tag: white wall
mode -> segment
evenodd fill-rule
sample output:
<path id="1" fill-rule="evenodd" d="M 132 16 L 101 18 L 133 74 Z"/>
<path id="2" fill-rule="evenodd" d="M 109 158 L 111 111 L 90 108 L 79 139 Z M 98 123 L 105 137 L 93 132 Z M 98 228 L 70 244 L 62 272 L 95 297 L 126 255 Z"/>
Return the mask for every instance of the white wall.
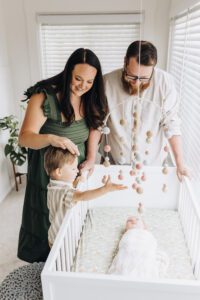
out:
<path id="1" fill-rule="evenodd" d="M 14 112 L 21 118 L 21 113 L 19 108 L 20 100 L 23 99 L 23 93 L 26 88 L 40 79 L 40 75 L 39 44 L 37 32 L 37 13 L 60 13 L 64 14 L 77 13 L 101 13 L 134 12 L 141 9 L 141 2 L 138 0 L 125 0 L 121 1 L 111 0 L 42 0 L 1 0 L 1 6 L 0 8 L 1 12 L 0 18 L 2 23 L 0 27 L 0 42 L 1 46 L 0 59 L 1 63 L 0 76 L 3 77 L 3 85 L 1 79 L 1 95 L 4 95 L 3 109 L 1 111 L 2 116 L 12 113 L 13 99 L 16 105 Z M 145 14 L 144 32 L 142 38 L 152 41 L 158 49 L 159 57 L 159 66 L 165 68 L 166 64 L 169 18 L 170 0 L 143 0 L 142 3 Z M 5 195 L 8 189 L 8 177 L 6 183 L 0 181 L 0 187 L 1 195 Z M 0 169 L 5 166 L 5 160 L 1 151 Z M 0 144 L 4 143 L 0 135 Z"/>
<path id="2" fill-rule="evenodd" d="M 19 117 L 21 112 L 18 106 L 21 104 L 20 100 L 23 99 L 23 93 L 26 88 L 30 85 L 30 60 L 28 48 L 27 32 L 27 28 L 24 7 L 24 0 L 14 0 L 16 1 L 8 0 L 2 0 L 3 4 L 3 10 L 6 29 L 7 51 L 8 49 L 9 60 L 12 78 L 13 80 L 13 85 L 14 97 L 16 105 L 16 113 Z"/>
<path id="3" fill-rule="evenodd" d="M 2 6 L 2 0 L 0 0 L 0 84 L 1 105 L 0 114 L 0 118 L 10 114 L 14 114 L 15 108 L 15 102 L 13 98 L 12 78 L 11 74 L 10 69 L 8 54 L 7 50 L 6 31 Z M 4 151 L 4 146 L 6 142 L 8 135 L 6 131 L 0 131 L 0 203 L 2 200 L 10 190 L 12 185 L 11 181 L 12 175 L 11 165 L 8 159 L 5 158 Z"/>

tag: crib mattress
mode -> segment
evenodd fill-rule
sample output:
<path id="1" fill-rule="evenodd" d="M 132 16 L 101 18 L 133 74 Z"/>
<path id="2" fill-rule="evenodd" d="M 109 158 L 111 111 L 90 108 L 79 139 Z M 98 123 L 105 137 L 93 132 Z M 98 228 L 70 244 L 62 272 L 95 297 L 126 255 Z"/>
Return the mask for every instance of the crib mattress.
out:
<path id="1" fill-rule="evenodd" d="M 119 242 L 124 231 L 124 227 L 127 217 L 136 214 L 135 208 L 131 207 L 98 207 L 90 209 L 90 213 L 87 219 L 79 245 L 73 269 L 74 272 L 99 273 L 107 273 L 107 272 L 118 249 Z M 151 209 L 145 209 L 144 218 L 146 224 L 149 230 L 153 233 L 157 240 L 159 249 L 166 252 L 169 258 L 169 266 L 164 278 L 177 279 L 186 279 L 193 280 L 194 278 L 188 250 L 184 238 L 184 236 L 179 218 L 178 212 L 173 210 Z"/>

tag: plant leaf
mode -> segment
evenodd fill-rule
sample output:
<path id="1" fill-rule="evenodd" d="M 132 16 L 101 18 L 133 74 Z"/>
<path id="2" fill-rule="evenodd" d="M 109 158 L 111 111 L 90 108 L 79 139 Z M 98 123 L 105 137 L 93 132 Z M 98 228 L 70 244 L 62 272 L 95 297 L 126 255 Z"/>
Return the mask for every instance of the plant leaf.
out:
<path id="1" fill-rule="evenodd" d="M 10 154 L 13 150 L 13 146 L 8 144 L 7 143 L 4 149 L 5 156 L 11 155 Z"/>

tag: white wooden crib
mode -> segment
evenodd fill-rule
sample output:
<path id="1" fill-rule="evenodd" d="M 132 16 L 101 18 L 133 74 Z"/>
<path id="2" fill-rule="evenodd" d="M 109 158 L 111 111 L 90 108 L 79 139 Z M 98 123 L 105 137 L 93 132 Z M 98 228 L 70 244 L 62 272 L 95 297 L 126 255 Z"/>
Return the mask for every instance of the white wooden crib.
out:
<path id="1" fill-rule="evenodd" d="M 197 201 L 194 196 L 189 180 L 185 178 L 182 184 L 178 182 L 174 168 L 170 168 L 168 176 L 162 175 L 161 168 L 157 167 L 148 167 L 145 169 L 148 178 L 144 185 L 144 193 L 139 195 L 131 189 L 112 193 L 90 202 L 81 202 L 68 212 L 66 216 L 52 248 L 42 273 L 42 283 L 44 300 L 62 300 L 66 299 L 73 300 L 119 300 L 123 299 L 150 300 L 200 300 L 200 212 Z M 178 210 L 182 225 L 185 238 L 190 254 L 193 271 L 196 280 L 189 280 L 167 279 L 146 281 L 136 280 L 131 280 L 125 277 L 92 273 L 76 273 L 71 271 L 80 238 L 88 212 L 88 207 L 99 206 L 136 206 L 140 200 L 146 207 Z M 112 178 L 116 180 L 119 171 L 121 168 L 126 175 L 123 183 L 127 184 L 131 187 L 131 179 L 128 166 L 111 166 L 108 169 L 102 166 L 96 166 L 95 171 L 86 184 L 88 189 L 101 185 L 101 179 L 105 173 L 110 174 Z M 168 193 L 162 193 L 162 184 L 167 182 L 168 188 Z"/>

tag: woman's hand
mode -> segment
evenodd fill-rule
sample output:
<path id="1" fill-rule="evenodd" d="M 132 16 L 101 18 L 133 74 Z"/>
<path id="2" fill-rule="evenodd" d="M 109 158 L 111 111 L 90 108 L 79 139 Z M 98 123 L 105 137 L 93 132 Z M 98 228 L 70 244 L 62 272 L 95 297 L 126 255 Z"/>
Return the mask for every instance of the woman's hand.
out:
<path id="1" fill-rule="evenodd" d="M 89 171 L 88 176 L 88 177 L 91 176 L 94 170 L 94 166 L 95 162 L 92 160 L 87 159 L 82 163 L 80 164 L 79 169 L 80 167 L 80 172 L 83 173 L 85 171 Z"/>
<path id="2" fill-rule="evenodd" d="M 68 149 L 71 153 L 79 156 L 80 154 L 80 153 L 77 146 L 69 139 L 68 138 L 55 135 L 51 135 L 50 133 L 49 138 L 50 145 L 64 149 Z"/>

